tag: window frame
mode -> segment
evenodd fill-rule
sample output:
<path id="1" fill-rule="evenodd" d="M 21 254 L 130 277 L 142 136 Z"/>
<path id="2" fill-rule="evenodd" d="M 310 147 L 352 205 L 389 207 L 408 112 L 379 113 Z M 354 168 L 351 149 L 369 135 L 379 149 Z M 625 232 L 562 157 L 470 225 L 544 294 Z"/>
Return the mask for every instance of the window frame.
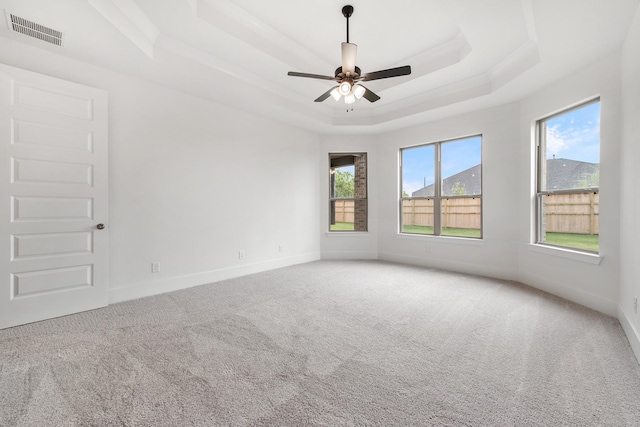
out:
<path id="1" fill-rule="evenodd" d="M 597 187 L 588 187 L 576 189 L 542 190 L 543 171 L 546 167 L 546 134 L 543 130 L 543 125 L 550 120 L 583 108 L 596 103 L 602 103 L 599 96 L 586 100 L 568 107 L 549 115 L 538 119 L 535 123 L 535 184 L 534 207 L 534 240 L 533 244 L 554 249 L 569 250 L 591 255 L 599 255 L 600 251 L 600 246 L 598 243 L 598 251 L 593 251 L 576 247 L 559 245 L 545 242 L 546 233 L 542 224 L 546 219 L 546 215 L 543 211 L 543 198 L 552 195 L 575 194 L 599 194 L 600 183 Z M 599 141 L 599 153 L 601 150 L 601 141 Z"/>
<path id="2" fill-rule="evenodd" d="M 369 182 L 368 177 L 368 152 L 328 152 L 329 168 L 329 181 L 328 230 L 329 233 L 368 233 L 368 186 Z M 340 197 L 335 197 L 335 191 L 334 170 L 339 167 L 350 166 L 346 164 L 339 166 L 332 166 L 332 158 L 349 157 L 347 156 L 360 157 L 364 156 L 364 173 L 365 177 L 364 192 L 364 197 L 358 197 L 354 188 L 354 196 L 350 198 Z M 355 230 L 355 217 L 354 220 L 354 230 L 331 230 L 332 219 L 335 208 L 335 201 L 351 201 L 354 203 L 354 212 L 358 200 L 364 203 L 365 225 L 363 230 Z M 355 161 L 354 162 L 354 187 L 356 178 Z"/>
<path id="3" fill-rule="evenodd" d="M 399 179 L 398 234 L 406 236 L 423 236 L 459 239 L 483 240 L 484 236 L 483 223 L 483 212 L 484 208 L 483 199 L 483 145 L 484 135 L 481 133 L 441 140 L 410 146 L 400 148 L 399 153 Z M 442 195 L 443 182 L 441 165 L 442 157 L 442 145 L 473 138 L 480 138 L 480 194 L 468 195 Z M 404 150 L 427 146 L 434 145 L 434 194 L 432 197 L 426 196 L 418 197 L 403 197 L 403 176 L 404 174 L 403 155 Z M 476 237 L 468 236 L 461 236 L 442 234 L 442 200 L 467 198 L 480 200 L 480 236 Z M 433 225 L 433 234 L 414 233 L 403 231 L 403 222 L 404 218 L 403 211 L 403 200 L 434 200 L 433 207 L 434 212 Z"/>

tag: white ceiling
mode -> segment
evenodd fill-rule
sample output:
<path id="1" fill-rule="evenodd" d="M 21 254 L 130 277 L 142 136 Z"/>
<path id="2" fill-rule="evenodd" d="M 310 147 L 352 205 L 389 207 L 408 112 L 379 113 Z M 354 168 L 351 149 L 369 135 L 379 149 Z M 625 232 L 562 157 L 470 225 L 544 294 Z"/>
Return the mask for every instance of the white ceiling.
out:
<path id="1" fill-rule="evenodd" d="M 30 44 L 59 54 L 161 84 L 237 108 L 320 133 L 365 133 L 386 131 L 476 109 L 514 101 L 621 47 L 639 0 L 377 0 L 329 0 L 310 2 L 279 0 L 0 0 L 0 7 L 10 13 L 64 32 L 64 46 L 57 47 L 12 31 L 8 24 L 0 25 L 1 40 Z M 345 104 L 329 98 L 321 104 L 312 101 L 331 87 L 333 82 L 286 76 L 288 71 L 330 75 L 340 66 L 340 43 L 346 39 L 346 22 L 340 11 L 345 4 L 352 4 L 355 10 L 350 22 L 350 42 L 358 44 L 358 65 L 364 73 L 404 65 L 412 65 L 411 76 L 368 82 L 367 87 L 382 97 L 374 104 L 361 98 L 348 113 Z"/>

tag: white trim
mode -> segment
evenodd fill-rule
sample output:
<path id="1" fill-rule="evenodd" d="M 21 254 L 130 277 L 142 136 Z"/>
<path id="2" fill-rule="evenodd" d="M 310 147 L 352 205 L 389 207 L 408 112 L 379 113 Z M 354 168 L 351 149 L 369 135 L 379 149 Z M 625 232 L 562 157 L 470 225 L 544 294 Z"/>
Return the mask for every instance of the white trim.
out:
<path id="1" fill-rule="evenodd" d="M 325 235 L 329 237 L 368 237 L 372 235 L 367 231 L 368 232 L 354 231 L 350 231 L 346 230 L 348 231 L 329 231 L 325 232 Z"/>
<path id="2" fill-rule="evenodd" d="M 156 295 L 197 286 L 257 273 L 275 269 L 319 260 L 321 257 L 319 252 L 312 253 L 260 262 L 251 264 L 247 264 L 199 273 L 188 275 L 170 278 L 163 280 L 145 282 L 126 287 L 121 287 L 109 290 L 109 304 Z"/>
<path id="3" fill-rule="evenodd" d="M 625 333 L 638 362 L 640 363 L 640 334 L 631 321 L 620 304 L 618 304 L 618 318 Z"/>
<path id="4" fill-rule="evenodd" d="M 524 273 L 521 271 L 519 275 L 518 281 L 524 284 L 554 295 L 575 303 L 611 316 L 617 317 L 617 302 L 567 285 L 561 282 L 549 280 L 548 277 L 541 282 L 536 272 Z"/>
<path id="5" fill-rule="evenodd" d="M 477 246 L 483 246 L 485 243 L 484 239 L 480 238 L 457 237 L 451 236 L 442 236 L 426 235 L 402 233 L 397 233 L 396 235 L 398 239 L 417 240 L 430 241 L 436 243 L 457 244 Z"/>
<path id="6" fill-rule="evenodd" d="M 530 243 L 528 246 L 531 251 L 541 253 L 548 255 L 557 256 L 591 264 L 598 265 L 600 264 L 603 258 L 601 255 L 563 248 L 550 246 L 539 244 L 534 244 Z"/>
<path id="7" fill-rule="evenodd" d="M 487 264 L 481 265 L 456 261 L 447 260 L 440 258 L 436 258 L 433 253 L 426 253 L 422 256 L 408 255 L 389 252 L 378 252 L 378 259 L 384 261 L 434 268 L 445 271 L 456 272 L 478 276 L 483 276 L 497 279 L 512 281 L 516 272 L 510 272 L 513 274 L 505 274 L 504 268 L 495 268 Z"/>
<path id="8" fill-rule="evenodd" d="M 321 259 L 326 260 L 378 260 L 378 252 L 346 251 L 323 251 L 321 255 Z"/>

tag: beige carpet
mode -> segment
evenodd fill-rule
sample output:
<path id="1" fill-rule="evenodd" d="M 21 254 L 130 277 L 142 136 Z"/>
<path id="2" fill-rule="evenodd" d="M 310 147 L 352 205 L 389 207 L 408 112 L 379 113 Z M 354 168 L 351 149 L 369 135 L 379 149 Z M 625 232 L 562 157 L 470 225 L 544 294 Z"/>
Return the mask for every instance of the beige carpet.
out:
<path id="1" fill-rule="evenodd" d="M 577 425 L 640 426 L 640 368 L 617 320 L 521 285 L 491 279 L 374 261 L 320 261 L 115 305 L 108 308 L 0 331 L 0 426 L 121 426 L 316 425 L 472 426 Z"/>

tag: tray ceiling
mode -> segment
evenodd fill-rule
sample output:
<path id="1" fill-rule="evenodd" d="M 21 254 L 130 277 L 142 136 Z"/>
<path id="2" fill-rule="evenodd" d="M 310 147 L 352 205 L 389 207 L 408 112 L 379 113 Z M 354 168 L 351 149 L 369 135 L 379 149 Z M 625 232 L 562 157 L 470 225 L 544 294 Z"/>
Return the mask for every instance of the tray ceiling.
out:
<path id="1" fill-rule="evenodd" d="M 367 86 L 383 98 L 375 103 L 360 99 L 348 113 L 344 103 L 329 99 L 320 104 L 312 101 L 331 87 L 333 82 L 289 77 L 287 71 L 331 75 L 340 64 L 340 43 L 345 41 L 345 20 L 340 11 L 346 1 L 301 2 L 290 0 L 120 0 L 0 0 L 0 6 L 7 12 L 48 27 L 65 32 L 65 46 L 44 46 L 42 41 L 13 31 L 9 25 L 0 30 L 2 39 L 16 41 L 167 86 L 289 124 L 322 133 L 380 132 L 483 107 L 514 101 L 620 48 L 640 0 L 617 0 L 611 3 L 598 0 L 395 0 L 356 0 L 348 2 L 356 9 L 350 20 L 350 41 L 358 45 L 357 65 L 366 72 L 409 64 L 413 68 L 410 76 L 370 82 Z"/>

